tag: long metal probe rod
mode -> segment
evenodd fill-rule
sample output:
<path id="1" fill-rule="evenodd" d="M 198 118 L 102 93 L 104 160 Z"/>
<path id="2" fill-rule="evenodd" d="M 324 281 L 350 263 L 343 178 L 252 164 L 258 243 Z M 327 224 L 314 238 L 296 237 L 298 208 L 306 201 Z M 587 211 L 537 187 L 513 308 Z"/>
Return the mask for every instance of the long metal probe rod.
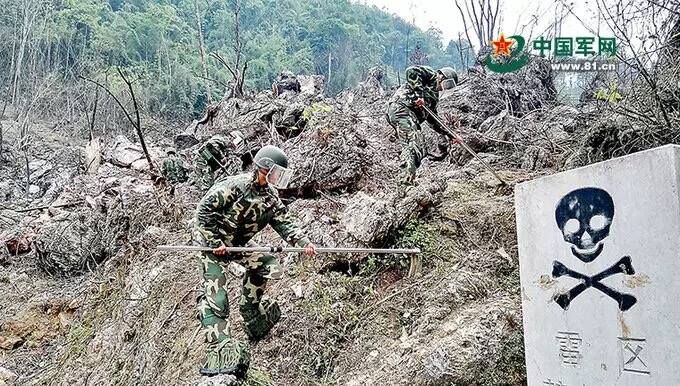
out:
<path id="1" fill-rule="evenodd" d="M 320 247 L 315 249 L 317 253 L 363 253 L 386 254 L 416 254 L 421 252 L 420 249 L 391 249 L 369 248 L 326 248 Z M 263 252 L 274 253 L 279 252 L 283 253 L 294 252 L 304 252 L 306 248 L 292 247 L 275 247 L 226 247 L 226 252 Z M 214 248 L 195 246 L 173 245 L 161 245 L 156 248 L 162 251 L 187 251 L 212 252 Z"/>

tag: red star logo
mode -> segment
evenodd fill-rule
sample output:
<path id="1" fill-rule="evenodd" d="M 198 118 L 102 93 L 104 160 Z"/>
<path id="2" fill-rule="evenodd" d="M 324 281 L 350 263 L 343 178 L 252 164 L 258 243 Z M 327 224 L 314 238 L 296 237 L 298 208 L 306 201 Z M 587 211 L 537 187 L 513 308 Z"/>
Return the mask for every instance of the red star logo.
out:
<path id="1" fill-rule="evenodd" d="M 493 55 L 496 56 L 502 56 L 500 55 L 510 56 L 511 54 L 510 48 L 514 42 L 511 40 L 506 40 L 502 32 L 499 39 L 491 42 L 494 47 Z"/>

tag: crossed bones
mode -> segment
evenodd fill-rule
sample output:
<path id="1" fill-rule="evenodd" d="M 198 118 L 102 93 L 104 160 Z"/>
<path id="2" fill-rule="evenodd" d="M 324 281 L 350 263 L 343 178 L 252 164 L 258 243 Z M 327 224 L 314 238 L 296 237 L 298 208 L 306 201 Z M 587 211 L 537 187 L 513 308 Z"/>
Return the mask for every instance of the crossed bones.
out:
<path id="1" fill-rule="evenodd" d="M 632 295 L 621 293 L 601 283 L 600 281 L 610 276 L 621 273 L 631 275 L 635 273 L 630 256 L 625 256 L 616 263 L 607 269 L 591 277 L 574 271 L 568 268 L 559 261 L 553 261 L 553 266 L 552 277 L 557 278 L 566 275 L 573 278 L 582 280 L 582 282 L 565 293 L 554 295 L 553 300 L 565 310 L 567 310 L 572 300 L 588 288 L 593 287 L 597 289 L 613 299 L 617 301 L 620 310 L 625 311 L 631 308 L 638 300 Z"/>

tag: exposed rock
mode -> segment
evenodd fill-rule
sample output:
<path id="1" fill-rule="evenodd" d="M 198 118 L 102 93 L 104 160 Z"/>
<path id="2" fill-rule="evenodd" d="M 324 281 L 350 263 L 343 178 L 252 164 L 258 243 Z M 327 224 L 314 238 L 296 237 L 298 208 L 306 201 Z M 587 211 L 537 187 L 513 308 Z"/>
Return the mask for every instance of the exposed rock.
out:
<path id="1" fill-rule="evenodd" d="M 150 169 L 144 153 L 140 145 L 132 143 L 131 141 L 124 136 L 119 135 L 106 153 L 105 159 L 115 165 L 122 167 L 131 167 L 136 170 L 140 171 Z M 163 149 L 148 147 L 148 150 L 152 159 L 161 159 L 164 155 Z"/>
<path id="2" fill-rule="evenodd" d="M 29 177 L 32 182 L 37 180 L 44 176 L 48 172 L 54 167 L 48 162 L 43 160 L 39 160 L 35 161 L 29 163 L 30 176 Z"/>
<path id="3" fill-rule="evenodd" d="M 277 77 L 272 85 L 272 89 L 275 96 L 280 96 L 286 93 L 298 93 L 301 91 L 301 87 L 300 83 L 297 78 L 292 72 L 288 71 L 282 71 Z"/>
<path id="4" fill-rule="evenodd" d="M 138 235 L 150 225 L 161 223 L 168 221 L 167 215 L 172 215 L 174 204 L 168 205 L 166 198 L 151 185 L 131 177 L 115 180 L 113 185 L 94 198 L 85 199 L 86 191 L 71 190 L 65 193 L 61 199 L 75 201 L 75 197 L 93 203 L 97 207 L 75 207 L 63 211 L 57 216 L 49 219 L 40 229 L 34 241 L 37 259 L 40 267 L 49 273 L 71 276 L 93 268 L 115 254 L 130 235 Z M 92 182 L 89 180 L 78 179 L 83 185 Z"/>
<path id="5" fill-rule="evenodd" d="M 307 129 L 293 141 L 287 142 L 282 145 L 283 150 L 288 154 L 291 164 L 296 170 L 295 178 L 291 181 L 290 188 L 298 191 L 301 196 L 307 191 L 319 189 L 326 191 L 354 190 L 357 183 L 366 172 L 371 161 L 366 150 L 368 144 L 365 125 L 341 114 L 320 112 L 312 117 Z M 297 143 L 304 143 L 304 146 L 298 146 Z"/>
<path id="6" fill-rule="evenodd" d="M 325 80 L 324 76 L 320 75 L 298 75 L 297 78 L 300 83 L 301 87 L 301 94 L 309 96 L 317 96 L 323 94 L 324 90 L 324 84 Z"/>
<path id="7" fill-rule="evenodd" d="M 233 375 L 222 374 L 217 376 L 209 377 L 202 377 L 198 380 L 192 383 L 192 386 L 238 386 L 241 382 Z"/>
<path id="8" fill-rule="evenodd" d="M 41 190 L 40 186 L 31 184 L 28 191 L 31 196 L 37 196 L 40 194 Z"/>
<path id="9" fill-rule="evenodd" d="M 0 381 L 3 381 L 11 384 L 12 383 L 16 380 L 17 376 L 17 374 L 10 370 L 4 367 L 0 367 Z"/>
<path id="10" fill-rule="evenodd" d="M 111 148 L 107 153 L 107 160 L 115 165 L 123 167 L 129 167 L 134 162 L 144 157 L 143 151 L 140 146 L 133 144 L 124 136 L 117 136 L 114 143 Z"/>
<path id="11" fill-rule="evenodd" d="M 439 109 L 445 119 L 447 114 L 452 115 L 463 126 L 475 130 L 489 117 L 506 110 L 512 115 L 520 117 L 529 112 L 552 104 L 555 97 L 555 90 L 552 81 L 550 63 L 545 59 L 534 57 L 528 64 L 517 72 L 501 74 L 482 72 L 471 72 L 460 85 L 442 93 Z"/>
<path id="12" fill-rule="evenodd" d="M 357 93 L 364 97 L 370 97 L 375 99 L 384 97 L 385 93 L 384 84 L 384 72 L 382 68 L 378 66 L 370 68 L 366 79 L 358 85 L 357 89 Z"/>
<path id="13" fill-rule="evenodd" d="M 7 350 L 12 350 L 19 347 L 20 346 L 24 343 L 24 339 L 20 337 L 16 336 L 0 336 L 0 349 Z"/>
<path id="14" fill-rule="evenodd" d="M 192 147 L 200 142 L 192 132 L 191 134 L 185 133 L 180 133 L 174 137 L 174 145 L 178 151 L 184 150 Z"/>

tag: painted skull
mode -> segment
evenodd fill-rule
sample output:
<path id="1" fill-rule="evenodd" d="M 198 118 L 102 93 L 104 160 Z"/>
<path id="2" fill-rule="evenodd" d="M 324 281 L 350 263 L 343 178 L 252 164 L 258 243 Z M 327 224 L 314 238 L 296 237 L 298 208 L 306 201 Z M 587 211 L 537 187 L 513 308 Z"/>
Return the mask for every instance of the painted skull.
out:
<path id="1" fill-rule="evenodd" d="M 555 211 L 555 218 L 558 226 L 562 232 L 565 241 L 572 244 L 571 250 L 576 257 L 587 263 L 591 262 L 599 256 L 603 249 L 603 241 L 609 234 L 614 215 L 614 204 L 611 196 L 604 190 L 598 188 L 588 187 L 571 191 L 560 200 Z"/>

